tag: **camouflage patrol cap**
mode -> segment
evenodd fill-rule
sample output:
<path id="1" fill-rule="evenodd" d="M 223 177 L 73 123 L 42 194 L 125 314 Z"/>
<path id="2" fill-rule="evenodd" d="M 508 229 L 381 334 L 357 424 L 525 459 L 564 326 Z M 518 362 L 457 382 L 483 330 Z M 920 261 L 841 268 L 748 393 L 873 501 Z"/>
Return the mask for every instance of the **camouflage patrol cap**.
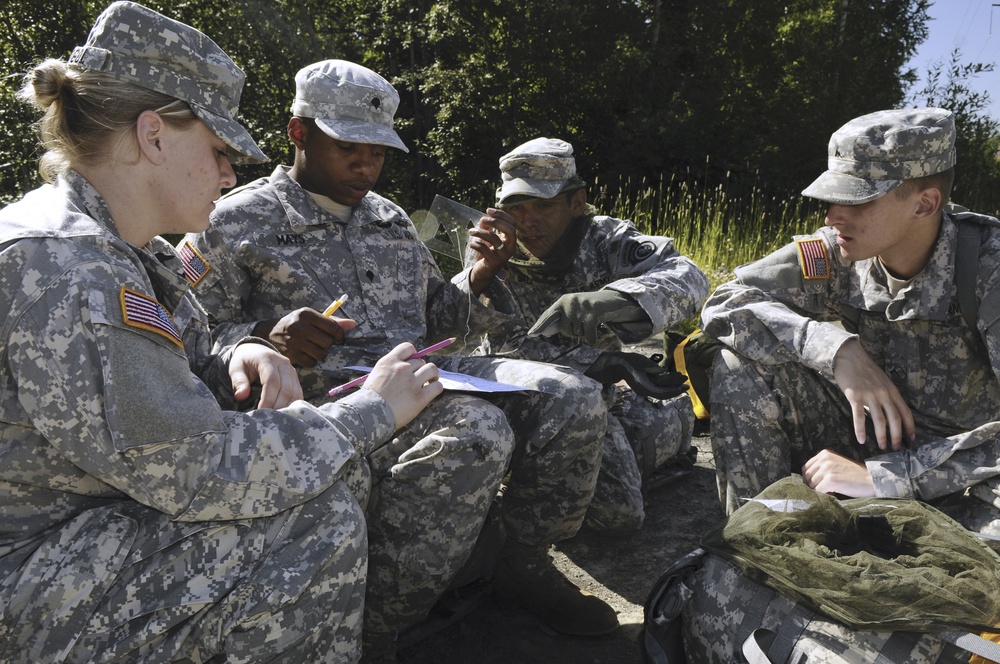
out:
<path id="1" fill-rule="evenodd" d="M 586 184 L 576 173 L 576 166 L 572 145 L 564 140 L 539 137 L 521 145 L 500 158 L 499 163 L 503 185 L 496 190 L 497 204 L 510 206 L 533 199 L 550 199 L 563 192 L 584 188 Z"/>
<path id="2" fill-rule="evenodd" d="M 326 60 L 309 65 L 296 73 L 296 95 L 291 111 L 293 115 L 315 119 L 317 125 L 330 137 L 349 142 L 390 146 L 408 152 L 407 148 L 393 129 L 394 116 L 399 104 L 399 94 L 388 81 L 373 71 L 360 65 L 342 60 Z"/>
<path id="3" fill-rule="evenodd" d="M 832 203 L 847 205 L 862 204 L 876 199 L 899 186 L 904 180 L 932 175 L 950 169 L 956 163 L 954 116 L 950 111 L 938 108 L 911 109 L 878 111 L 852 120 L 833 133 L 828 146 L 828 169 L 801 193 L 806 196 Z"/>
<path id="4" fill-rule="evenodd" d="M 110 75 L 118 80 L 162 93 L 187 102 L 196 116 L 229 146 L 232 158 L 239 163 L 266 161 L 266 157 L 256 144 L 244 126 L 235 119 L 245 78 L 244 74 L 226 54 L 207 36 L 195 29 L 133 2 L 113 2 L 99 16 L 84 45 L 75 48 L 69 60 L 70 65 Z"/>

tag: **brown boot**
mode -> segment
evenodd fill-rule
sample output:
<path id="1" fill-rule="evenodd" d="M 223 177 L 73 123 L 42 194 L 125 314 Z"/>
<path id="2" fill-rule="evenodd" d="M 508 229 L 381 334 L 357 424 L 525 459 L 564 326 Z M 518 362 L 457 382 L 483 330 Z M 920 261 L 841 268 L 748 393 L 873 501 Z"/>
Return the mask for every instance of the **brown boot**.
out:
<path id="1" fill-rule="evenodd" d="M 552 629 L 565 634 L 580 636 L 599 636 L 613 631 L 620 625 L 615 610 L 596 596 L 578 587 L 557 570 L 546 546 L 530 547 L 508 540 L 502 550 L 494 572 L 493 583 L 494 594 L 501 601 L 513 603 L 538 615 Z"/>

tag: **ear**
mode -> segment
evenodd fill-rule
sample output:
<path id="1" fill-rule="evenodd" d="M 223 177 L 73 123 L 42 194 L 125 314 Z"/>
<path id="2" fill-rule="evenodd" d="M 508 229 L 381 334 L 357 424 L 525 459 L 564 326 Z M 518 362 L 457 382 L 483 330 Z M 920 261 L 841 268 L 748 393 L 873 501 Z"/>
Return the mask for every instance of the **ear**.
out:
<path id="1" fill-rule="evenodd" d="M 933 216 L 939 213 L 943 204 L 941 191 L 936 187 L 929 187 L 918 192 L 917 205 L 915 211 L 915 216 L 923 218 Z"/>
<path id="2" fill-rule="evenodd" d="M 581 188 L 574 192 L 570 200 L 570 206 L 573 216 L 576 217 L 582 215 L 587 204 L 587 193 L 585 188 Z"/>
<path id="3" fill-rule="evenodd" d="M 289 121 L 287 127 L 287 134 L 292 142 L 298 150 L 303 150 L 307 139 L 309 127 L 301 118 L 293 117 Z"/>
<path id="4" fill-rule="evenodd" d="M 167 127 L 164 121 L 155 111 L 148 110 L 142 112 L 137 119 L 135 128 L 137 143 L 140 154 L 154 164 L 159 165 L 165 160 L 166 156 L 164 136 Z"/>

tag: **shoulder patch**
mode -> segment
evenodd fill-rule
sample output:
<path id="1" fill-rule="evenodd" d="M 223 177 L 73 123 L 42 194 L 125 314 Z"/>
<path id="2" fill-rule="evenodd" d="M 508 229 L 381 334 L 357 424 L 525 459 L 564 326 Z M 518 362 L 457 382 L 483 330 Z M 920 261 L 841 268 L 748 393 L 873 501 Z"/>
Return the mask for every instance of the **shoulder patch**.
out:
<path id="1" fill-rule="evenodd" d="M 154 299 L 123 286 L 120 290 L 120 300 L 123 318 L 126 325 L 150 331 L 165 337 L 183 349 L 183 342 L 178 333 L 171 315 L 163 306 Z"/>
<path id="2" fill-rule="evenodd" d="M 828 258 L 825 244 L 823 238 L 811 238 L 796 241 L 799 254 L 803 277 L 807 280 L 824 279 L 829 279 L 830 275 Z"/>
<path id="3" fill-rule="evenodd" d="M 211 269 L 210 263 L 190 244 L 188 240 L 184 240 L 178 250 L 178 253 L 183 266 L 184 275 L 192 285 L 197 285 Z"/>

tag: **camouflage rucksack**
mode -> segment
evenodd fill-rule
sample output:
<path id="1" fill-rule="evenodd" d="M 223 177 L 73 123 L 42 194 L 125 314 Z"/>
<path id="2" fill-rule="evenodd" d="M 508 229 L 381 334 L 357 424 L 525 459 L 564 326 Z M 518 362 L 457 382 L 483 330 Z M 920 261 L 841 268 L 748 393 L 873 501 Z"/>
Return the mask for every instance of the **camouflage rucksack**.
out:
<path id="1" fill-rule="evenodd" d="M 777 482 L 741 508 L 703 541 L 703 547 L 682 558 L 663 574 L 646 601 L 643 646 L 645 661 L 659 664 L 756 662 L 825 664 L 969 662 L 969 651 L 992 661 L 1000 661 L 1000 646 L 977 635 L 981 631 L 997 631 L 1000 618 L 1000 556 L 950 518 L 919 501 L 878 499 L 840 500 L 814 492 L 795 477 Z"/>

